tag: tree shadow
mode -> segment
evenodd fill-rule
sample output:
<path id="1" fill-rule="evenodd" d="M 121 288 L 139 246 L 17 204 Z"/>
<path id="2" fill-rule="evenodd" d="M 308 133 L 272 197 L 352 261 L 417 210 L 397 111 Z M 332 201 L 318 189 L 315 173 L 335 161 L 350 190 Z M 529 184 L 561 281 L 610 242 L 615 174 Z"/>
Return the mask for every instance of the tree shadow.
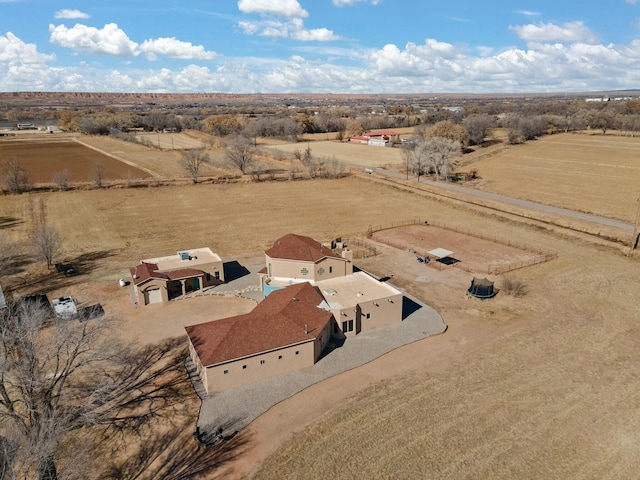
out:
<path id="1" fill-rule="evenodd" d="M 248 435 L 242 432 L 227 440 L 220 440 L 208 445 L 202 445 L 191 432 L 190 426 L 186 422 L 166 432 L 141 442 L 138 448 L 122 461 L 113 461 L 99 478 L 103 480 L 134 480 L 161 479 L 186 480 L 194 478 L 208 477 L 223 466 L 244 452 L 248 443 Z"/>
<path id="2" fill-rule="evenodd" d="M 69 287 L 84 281 L 84 276 L 94 272 L 98 266 L 97 261 L 115 255 L 115 250 L 103 250 L 82 254 L 62 263 L 58 263 L 54 269 L 25 276 L 20 282 L 16 282 L 15 288 L 25 291 L 32 291 L 45 292 Z M 20 259 L 19 267 L 23 273 L 26 265 L 34 263 L 33 259 L 27 256 L 15 257 Z"/>
<path id="3" fill-rule="evenodd" d="M 226 283 L 236 280 L 250 274 L 251 273 L 247 268 L 240 264 L 237 260 L 234 260 L 229 262 L 224 262 L 223 266 L 224 278 Z"/>
<path id="4" fill-rule="evenodd" d="M 244 432 L 231 431 L 233 426 L 238 423 L 238 419 L 230 419 L 216 424 L 218 428 L 212 431 L 197 428 L 196 424 L 200 399 L 196 396 L 185 367 L 186 343 L 184 337 L 175 337 L 159 344 L 145 347 L 135 360 L 143 369 L 127 376 L 134 383 L 123 385 L 126 390 L 147 392 L 140 399 L 142 403 L 132 404 L 132 408 L 119 414 L 123 424 L 114 423 L 104 429 L 102 440 L 99 444 L 104 457 L 104 448 L 110 451 L 110 462 L 102 467 L 102 471 L 98 478 L 105 480 L 146 480 L 168 478 L 177 480 L 207 477 L 245 451 L 249 436 Z M 153 377 L 152 381 L 138 388 L 135 378 Z M 158 369 L 158 359 L 169 357 L 166 366 Z M 113 435 L 114 431 L 123 435 Z M 151 415 L 146 413 L 151 408 Z M 134 399 L 139 396 L 134 393 Z"/>
<path id="5" fill-rule="evenodd" d="M 7 276 L 12 275 L 16 275 L 24 273 L 26 266 L 32 263 L 31 258 L 27 255 L 20 255 L 8 256 L 0 259 L 0 270 L 3 274 Z"/>
<path id="6" fill-rule="evenodd" d="M 20 219 L 15 217 L 7 216 L 0 216 L 0 230 L 9 229 L 17 226 L 23 223 L 23 220 Z"/>

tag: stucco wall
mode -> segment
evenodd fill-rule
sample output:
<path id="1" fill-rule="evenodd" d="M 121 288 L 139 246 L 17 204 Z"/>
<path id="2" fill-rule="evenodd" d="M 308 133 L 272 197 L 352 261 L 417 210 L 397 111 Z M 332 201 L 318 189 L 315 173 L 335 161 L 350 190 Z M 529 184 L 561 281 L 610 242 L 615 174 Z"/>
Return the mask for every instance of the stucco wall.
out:
<path id="1" fill-rule="evenodd" d="M 311 366 L 316 362 L 316 339 L 305 343 L 292 346 L 278 350 L 211 367 L 205 367 L 205 374 L 201 376 L 208 394 L 222 391 L 259 380 Z"/>
<path id="2" fill-rule="evenodd" d="M 277 259 L 273 259 L 265 255 L 267 267 L 267 275 L 276 278 L 287 278 L 310 281 L 314 282 L 344 276 L 352 273 L 352 264 L 341 258 L 331 257 L 326 257 L 315 263 L 311 262 Z"/>
<path id="3" fill-rule="evenodd" d="M 378 300 L 373 300 L 360 303 L 361 315 L 361 325 L 362 331 L 365 331 L 401 322 L 402 318 L 402 294 L 399 294 Z"/>

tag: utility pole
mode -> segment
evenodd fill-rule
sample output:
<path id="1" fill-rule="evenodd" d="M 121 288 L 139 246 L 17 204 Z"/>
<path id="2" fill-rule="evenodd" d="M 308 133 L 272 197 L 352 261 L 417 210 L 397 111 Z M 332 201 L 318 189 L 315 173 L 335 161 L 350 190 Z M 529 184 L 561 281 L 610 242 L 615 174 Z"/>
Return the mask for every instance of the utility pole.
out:
<path id="1" fill-rule="evenodd" d="M 629 255 L 632 253 L 635 248 L 636 239 L 638 234 L 638 232 L 640 225 L 640 199 L 639 197 L 634 229 L 631 240 L 630 245 Z"/>

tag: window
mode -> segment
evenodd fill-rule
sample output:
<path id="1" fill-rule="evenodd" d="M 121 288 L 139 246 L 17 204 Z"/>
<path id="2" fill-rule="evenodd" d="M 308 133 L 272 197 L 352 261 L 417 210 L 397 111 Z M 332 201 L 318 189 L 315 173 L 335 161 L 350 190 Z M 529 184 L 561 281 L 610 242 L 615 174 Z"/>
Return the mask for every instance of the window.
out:
<path id="1" fill-rule="evenodd" d="M 229 373 L 229 370 L 225 370 L 224 369 L 223 374 L 225 374 L 225 375 Z"/>
<path id="2" fill-rule="evenodd" d="M 323 274 L 324 276 L 325 271 L 326 270 L 322 267 L 318 269 L 318 274 L 322 276 Z"/>
<path id="3" fill-rule="evenodd" d="M 333 267 L 331 266 L 329 266 L 329 273 L 332 273 L 333 269 Z"/>
<path id="4" fill-rule="evenodd" d="M 299 351 L 295 351 L 295 355 L 299 355 Z"/>
<path id="5" fill-rule="evenodd" d="M 280 360 L 284 357 L 282 355 L 278 355 L 278 359 Z"/>
<path id="6" fill-rule="evenodd" d="M 260 360 L 260 364 L 263 365 L 265 364 L 265 360 Z"/>
<path id="7" fill-rule="evenodd" d="M 353 320 L 350 320 L 342 322 L 342 329 L 344 333 L 352 332 L 354 329 L 354 322 Z"/>
<path id="8" fill-rule="evenodd" d="M 365 318 L 368 319 L 372 318 L 371 317 L 371 313 L 366 313 L 366 314 Z"/>
<path id="9" fill-rule="evenodd" d="M 243 369 L 247 369 L 247 365 L 246 364 L 242 366 Z"/>
<path id="10" fill-rule="evenodd" d="M 301 274 L 304 276 L 308 275 L 309 272 L 307 268 L 302 268 L 301 270 Z"/>
<path id="11" fill-rule="evenodd" d="M 220 272 L 216 271 L 214 275 L 215 275 L 215 279 L 218 280 L 220 279 Z"/>

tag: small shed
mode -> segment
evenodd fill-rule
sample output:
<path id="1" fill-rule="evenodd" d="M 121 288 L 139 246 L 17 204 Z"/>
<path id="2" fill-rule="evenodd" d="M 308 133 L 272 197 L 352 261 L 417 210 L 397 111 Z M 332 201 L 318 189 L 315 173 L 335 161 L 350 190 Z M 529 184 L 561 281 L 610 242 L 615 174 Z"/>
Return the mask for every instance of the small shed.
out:
<path id="1" fill-rule="evenodd" d="M 453 252 L 443 248 L 438 248 L 428 251 L 428 254 L 438 259 L 446 258 L 451 256 L 455 253 Z"/>
<path id="2" fill-rule="evenodd" d="M 472 281 L 470 286 L 467 291 L 468 294 L 477 298 L 484 299 L 492 298 L 497 294 L 499 290 L 494 287 L 494 282 L 486 278 L 478 278 L 474 277 Z"/>

